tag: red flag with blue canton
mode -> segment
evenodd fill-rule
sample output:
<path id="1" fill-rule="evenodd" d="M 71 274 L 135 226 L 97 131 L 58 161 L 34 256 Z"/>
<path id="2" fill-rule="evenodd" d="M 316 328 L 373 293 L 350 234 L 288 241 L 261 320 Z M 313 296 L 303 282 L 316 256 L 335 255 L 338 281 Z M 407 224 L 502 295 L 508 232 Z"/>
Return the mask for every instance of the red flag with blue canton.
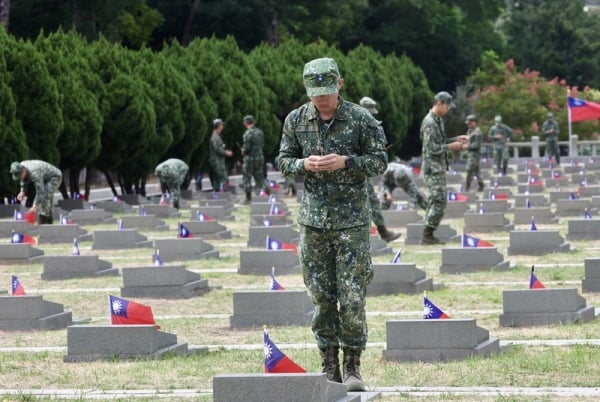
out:
<path id="1" fill-rule="evenodd" d="M 270 290 L 285 290 L 285 286 L 284 288 L 275 278 L 274 273 L 274 267 L 272 267 L 272 270 L 270 280 Z"/>
<path id="2" fill-rule="evenodd" d="M 447 319 L 451 317 L 440 309 L 429 300 L 425 294 L 424 297 L 424 308 L 423 319 Z"/>
<path id="3" fill-rule="evenodd" d="M 111 325 L 127 325 L 154 324 L 157 328 L 161 328 L 156 323 L 154 319 L 151 307 L 132 301 L 114 296 L 109 295 L 109 308 L 111 319 Z"/>
<path id="4" fill-rule="evenodd" d="M 593 102 L 585 100 L 572 97 L 568 96 L 568 106 L 570 113 L 570 118 L 572 122 L 575 122 L 589 120 L 594 120 L 600 118 L 600 104 Z"/>
<path id="5" fill-rule="evenodd" d="M 270 339 L 268 332 L 265 327 L 264 332 L 264 373 L 305 373 L 306 371 L 301 367 L 285 355 L 281 351 Z"/>
<path id="6" fill-rule="evenodd" d="M 480 248 L 493 247 L 495 246 L 491 243 L 485 240 L 483 240 L 467 234 L 463 234 L 462 237 L 462 247 L 465 248 Z"/>
<path id="7" fill-rule="evenodd" d="M 184 224 L 180 223 L 179 226 L 178 237 L 181 238 L 192 238 L 193 236 L 191 232 L 189 230 Z"/>
<path id="8" fill-rule="evenodd" d="M 280 208 L 274 204 L 271 204 L 270 211 L 269 210 L 269 215 L 284 215 L 284 212 L 280 210 Z"/>
<path id="9" fill-rule="evenodd" d="M 36 222 L 36 213 L 29 211 L 24 214 L 24 219 L 31 224 L 35 224 Z"/>
<path id="10" fill-rule="evenodd" d="M 24 289 L 19 280 L 16 276 L 12 275 L 11 281 L 12 295 L 13 296 L 17 296 L 26 295 Z"/>
<path id="11" fill-rule="evenodd" d="M 15 244 L 19 243 L 23 243 L 27 244 L 36 245 L 37 243 L 36 239 L 28 235 L 14 231 L 13 231 L 11 235 L 11 243 Z"/>
<path id="12" fill-rule="evenodd" d="M 447 197 L 448 201 L 461 202 L 465 202 L 468 200 L 468 196 L 464 194 L 453 192 L 448 192 L 448 193 Z"/>
<path id="13" fill-rule="evenodd" d="M 296 255 L 298 251 L 296 244 L 284 242 L 274 238 L 267 236 L 266 241 L 266 249 L 269 250 L 292 250 Z"/>
<path id="14" fill-rule="evenodd" d="M 533 265 L 531 269 L 530 280 L 529 289 L 542 289 L 546 287 L 542 284 L 542 283 L 536 276 L 534 273 L 534 267 Z"/>
<path id="15" fill-rule="evenodd" d="M 540 178 L 530 177 L 528 181 L 528 184 L 531 186 L 543 186 L 543 182 Z"/>
<path id="16" fill-rule="evenodd" d="M 401 255 L 401 250 L 398 250 L 398 251 L 393 258 L 391 262 L 393 264 L 395 264 L 400 263 Z"/>
<path id="17" fill-rule="evenodd" d="M 199 211 L 197 213 L 197 220 L 200 221 L 204 222 L 207 221 L 212 221 L 212 217 L 210 215 L 203 213 Z"/>
<path id="18" fill-rule="evenodd" d="M 61 225 L 65 225 L 72 224 L 72 222 L 71 218 L 67 215 L 62 215 L 62 213 L 59 217 L 59 222 Z"/>

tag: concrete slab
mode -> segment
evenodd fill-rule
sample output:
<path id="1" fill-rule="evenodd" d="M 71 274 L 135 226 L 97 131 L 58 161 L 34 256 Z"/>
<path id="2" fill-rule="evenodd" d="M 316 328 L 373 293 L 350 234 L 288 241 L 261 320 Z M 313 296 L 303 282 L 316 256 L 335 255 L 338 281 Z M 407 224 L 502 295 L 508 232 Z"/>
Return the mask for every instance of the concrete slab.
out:
<path id="1" fill-rule="evenodd" d="M 198 220 L 199 213 L 205 215 L 205 220 L 228 221 L 234 220 L 235 218 L 232 213 L 233 209 L 232 207 L 227 207 L 223 205 L 217 205 L 213 206 L 192 207 L 190 211 L 190 220 Z"/>
<path id="2" fill-rule="evenodd" d="M 582 280 L 582 292 L 600 292 L 600 257 L 589 257 L 584 260 L 584 264 L 585 276 Z"/>
<path id="3" fill-rule="evenodd" d="M 387 227 L 404 227 L 408 224 L 413 223 L 417 223 L 422 222 L 422 216 L 414 209 L 405 209 L 403 210 L 392 209 L 388 210 L 382 210 L 381 212 Z"/>
<path id="4" fill-rule="evenodd" d="M 75 238 L 78 242 L 91 241 L 93 238 L 92 234 L 88 233 L 87 231 L 76 224 L 67 224 L 65 225 L 40 225 L 38 228 L 38 244 L 49 244 L 72 243 Z"/>
<path id="5" fill-rule="evenodd" d="M 528 194 L 530 195 L 522 194 L 515 194 L 510 197 L 513 201 L 514 208 L 527 208 L 528 202 L 530 207 L 534 208 L 535 207 L 545 207 L 549 206 L 548 197 L 544 194 Z"/>
<path id="6" fill-rule="evenodd" d="M 133 209 L 131 205 L 119 199 L 117 202 L 112 200 L 108 201 L 97 201 L 93 203 L 94 208 L 102 209 L 111 213 L 129 213 L 133 211 Z"/>
<path id="7" fill-rule="evenodd" d="M 44 280 L 60 280 L 83 277 L 111 276 L 120 274 L 118 268 L 113 268 L 112 263 L 101 259 L 96 255 L 85 256 L 81 255 L 77 256 L 43 256 L 43 271 L 40 277 Z"/>
<path id="8" fill-rule="evenodd" d="M 65 328 L 72 323 L 72 316 L 71 312 L 65 311 L 63 305 L 58 303 L 43 300 L 42 296 L 28 295 L 22 296 L 0 296 L 0 330 L 53 330 Z"/>
<path id="9" fill-rule="evenodd" d="M 67 328 L 67 353 L 63 358 L 63 362 L 87 362 L 101 360 L 125 360 L 156 359 L 167 353 L 187 354 L 187 344 L 178 343 L 176 335 L 158 330 L 155 325 L 72 325 Z"/>
<path id="10" fill-rule="evenodd" d="M 448 202 L 444 211 L 444 217 L 448 219 L 459 218 L 464 216 L 464 214 L 471 210 L 471 206 L 468 202 L 448 201 Z"/>
<path id="11" fill-rule="evenodd" d="M 536 230 L 534 231 L 511 231 L 509 234 L 509 245 L 507 249 L 508 255 L 543 255 L 555 252 L 569 252 L 570 248 L 570 244 L 565 242 L 563 238 L 558 231 L 542 230 Z"/>
<path id="12" fill-rule="evenodd" d="M 158 230 L 168 230 L 170 226 L 166 224 L 164 220 L 158 218 L 157 216 L 151 214 L 149 215 L 129 215 L 123 216 L 119 218 L 123 229 L 135 229 Z"/>
<path id="13" fill-rule="evenodd" d="M 265 248 L 267 236 L 277 239 L 282 242 L 298 244 L 300 237 L 300 233 L 291 226 L 293 225 L 267 226 L 249 226 L 249 233 L 247 245 L 249 247 L 256 247 Z"/>
<path id="14" fill-rule="evenodd" d="M 247 275 L 269 275 L 274 266 L 277 270 L 277 275 L 292 274 L 300 273 L 300 264 L 298 255 L 291 250 L 240 250 L 240 266 L 238 270 L 238 274 Z"/>
<path id="15" fill-rule="evenodd" d="M 164 262 L 194 260 L 212 258 L 219 258 L 219 251 L 215 249 L 212 245 L 199 238 L 177 238 L 173 239 L 158 239 L 154 241 L 154 249 L 160 250 L 160 256 Z"/>
<path id="16" fill-rule="evenodd" d="M 90 204 L 86 201 L 85 200 L 80 198 L 81 199 L 61 199 L 57 201 L 56 205 L 63 210 L 68 211 L 70 211 L 76 209 L 89 209 Z"/>
<path id="17" fill-rule="evenodd" d="M 555 224 L 559 223 L 559 220 L 554 214 L 548 206 L 546 207 L 534 207 L 528 208 L 522 207 L 514 208 L 513 213 L 513 224 L 518 225 L 530 224 L 532 217 L 536 223 L 541 224 Z"/>
<path id="18" fill-rule="evenodd" d="M 482 199 L 477 201 L 476 206 L 477 204 L 476 212 L 479 212 L 482 207 L 486 213 L 504 213 L 509 211 L 512 207 L 506 199 L 501 200 L 495 199 Z"/>
<path id="19" fill-rule="evenodd" d="M 388 360 L 399 361 L 451 361 L 467 359 L 476 356 L 490 356 L 500 352 L 498 339 L 489 337 L 489 331 L 477 326 L 475 319 L 425 319 L 421 320 L 391 320 L 386 322 L 386 335 L 387 343 L 386 348 L 382 352 L 383 357 Z"/>
<path id="20" fill-rule="evenodd" d="M 600 239 L 600 221 L 597 219 L 582 219 L 569 219 L 567 223 L 568 227 L 567 239 L 572 240 L 596 240 Z"/>
<path id="21" fill-rule="evenodd" d="M 519 184 L 518 184 L 518 193 L 523 194 L 534 194 L 543 193 L 546 191 L 546 187 L 542 185 Z"/>
<path id="22" fill-rule="evenodd" d="M 282 215 L 250 215 L 250 226 L 293 226 L 294 222 L 286 216 Z"/>
<path id="23" fill-rule="evenodd" d="M 146 236 L 140 234 L 134 229 L 120 229 L 118 230 L 97 230 L 93 232 L 94 242 L 91 248 L 95 250 L 100 249 L 128 249 L 137 248 L 152 247 L 152 242 L 148 240 Z"/>
<path id="24" fill-rule="evenodd" d="M 153 203 L 147 198 L 140 195 L 134 194 L 125 194 L 121 196 L 120 196 L 123 202 L 124 202 L 130 205 L 149 205 Z"/>
<path id="25" fill-rule="evenodd" d="M 587 186 L 579 188 L 580 197 L 585 198 L 587 198 L 595 196 L 600 196 L 600 185 L 587 185 Z"/>
<path id="26" fill-rule="evenodd" d="M 35 236 L 38 234 L 39 226 L 30 224 L 29 222 L 18 220 L 11 219 L 9 220 L 4 220 L 0 221 L 0 237 L 9 238 L 13 231 L 30 235 L 31 236 Z"/>
<path id="27" fill-rule="evenodd" d="M 214 220 L 210 221 L 203 221 L 194 220 L 182 222 L 194 237 L 201 237 L 204 239 L 212 239 L 216 240 L 221 239 L 232 239 L 232 233 L 223 225 Z"/>
<path id="28" fill-rule="evenodd" d="M 250 215 L 288 215 L 288 211 L 287 207 L 284 203 L 280 202 L 268 203 L 270 202 L 253 202 L 250 206 Z"/>
<path id="29" fill-rule="evenodd" d="M 372 256 L 378 256 L 388 254 L 392 254 L 393 250 L 390 244 L 394 242 L 388 243 L 386 242 L 379 237 L 379 235 L 370 235 L 370 239 L 371 253 Z M 400 239 L 396 240 L 400 242 Z"/>
<path id="30" fill-rule="evenodd" d="M 407 245 L 411 245 L 420 244 L 422 236 L 424 225 L 423 223 L 415 223 L 411 224 L 406 225 L 407 230 L 406 234 L 405 243 Z M 448 224 L 440 224 L 434 233 L 434 236 L 447 243 L 450 242 L 460 242 L 460 237 L 455 230 L 451 228 Z"/>
<path id="31" fill-rule="evenodd" d="M 15 213 L 15 211 L 21 211 L 21 204 L 0 204 L 0 218 L 13 218 Z"/>
<path id="32" fill-rule="evenodd" d="M 173 266 L 161 266 L 129 267 L 123 268 L 123 286 L 121 289 L 121 296 L 126 297 L 146 297 L 171 299 L 186 298 L 202 295 L 209 291 L 208 281 L 201 278 L 200 274 L 186 270 L 185 265 L 177 265 Z"/>
<path id="33" fill-rule="evenodd" d="M 0 263 L 13 264 L 22 264 L 39 262 L 44 254 L 43 250 L 36 248 L 29 244 L 21 243 L 10 244 L 0 244 Z"/>
<path id="34" fill-rule="evenodd" d="M 504 213 L 484 212 L 486 213 L 465 213 L 464 218 L 465 224 L 464 231 L 469 233 L 473 232 L 478 233 L 487 233 L 501 231 L 508 231 L 513 229 L 514 225 L 510 224 L 509 220 L 504 217 Z"/>
<path id="35" fill-rule="evenodd" d="M 562 199 L 556 200 L 556 209 L 555 214 L 560 217 L 583 217 L 584 213 L 586 209 L 591 212 L 596 211 L 592 207 L 590 199 L 578 198 L 580 199 Z"/>
<path id="36" fill-rule="evenodd" d="M 72 223 L 83 225 L 103 224 L 110 223 L 117 223 L 116 218 L 110 213 L 104 210 L 100 209 L 72 209 L 69 215 Z"/>
<path id="37" fill-rule="evenodd" d="M 233 293 L 233 315 L 230 316 L 230 328 L 261 328 L 265 325 L 270 326 L 287 326 L 291 325 L 306 326 L 311 324 L 314 307 L 310 298 L 306 290 L 286 290 L 273 291 L 269 290 L 261 291 L 238 291 Z"/>
<path id="38" fill-rule="evenodd" d="M 498 251 L 496 247 L 484 248 L 472 248 L 467 247 L 463 248 L 442 248 L 442 264 L 440 267 L 440 273 L 446 273 L 455 274 L 469 272 L 473 272 L 489 270 L 506 270 L 510 269 L 510 261 L 505 261 L 502 254 Z"/>
<path id="39" fill-rule="evenodd" d="M 425 271 L 418 269 L 414 263 L 399 263 L 395 264 L 373 264 L 374 278 L 367 288 L 367 296 L 392 295 L 400 293 L 407 294 L 417 294 L 429 290 L 433 290 L 434 287 L 432 278 L 427 278 Z"/>
<path id="40" fill-rule="evenodd" d="M 177 210 L 169 205 L 161 205 L 149 204 L 144 206 L 147 215 L 154 215 L 157 217 L 166 219 L 167 218 L 181 217 L 181 213 Z"/>

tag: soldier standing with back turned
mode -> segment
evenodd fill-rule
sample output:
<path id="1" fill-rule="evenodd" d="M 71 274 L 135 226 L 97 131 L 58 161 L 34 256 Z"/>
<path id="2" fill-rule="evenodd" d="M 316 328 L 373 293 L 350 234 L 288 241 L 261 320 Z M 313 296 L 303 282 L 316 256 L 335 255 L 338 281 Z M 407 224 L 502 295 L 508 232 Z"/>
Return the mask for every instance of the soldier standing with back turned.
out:
<path id="1" fill-rule="evenodd" d="M 243 164 L 242 169 L 243 181 L 243 185 L 246 197 L 244 204 L 250 204 L 252 196 L 252 179 L 253 177 L 256 187 L 262 189 L 265 193 L 270 194 L 270 190 L 268 186 L 265 182 L 264 170 L 264 157 L 263 153 L 264 141 L 264 135 L 263 131 L 255 126 L 255 120 L 252 115 L 248 115 L 243 118 L 243 123 L 246 129 L 243 135 L 243 145 L 241 149 L 243 156 Z"/>
<path id="2" fill-rule="evenodd" d="M 475 115 L 471 114 L 466 117 L 465 123 L 468 127 L 467 134 L 466 134 L 469 139 L 468 144 L 463 144 L 463 149 L 468 151 L 467 170 L 466 184 L 465 187 L 466 191 L 470 191 L 471 182 L 474 177 L 476 177 L 478 181 L 478 191 L 482 193 L 484 186 L 480 170 L 481 149 L 482 139 L 482 133 L 480 129 L 477 125 L 477 120 Z"/>

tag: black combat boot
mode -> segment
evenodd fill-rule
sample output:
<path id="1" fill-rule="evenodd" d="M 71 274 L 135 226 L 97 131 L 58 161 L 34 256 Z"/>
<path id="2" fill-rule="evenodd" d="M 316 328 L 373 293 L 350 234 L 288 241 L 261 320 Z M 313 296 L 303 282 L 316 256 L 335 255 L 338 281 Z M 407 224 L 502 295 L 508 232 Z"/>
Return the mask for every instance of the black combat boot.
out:
<path id="1" fill-rule="evenodd" d="M 434 234 L 435 229 L 431 228 L 432 227 L 425 226 L 424 229 L 422 236 L 421 243 L 423 245 L 430 245 L 445 244 L 444 242 L 435 237 L 434 238 L 433 232 Z"/>
<path id="2" fill-rule="evenodd" d="M 247 205 L 251 203 L 251 199 L 252 195 L 251 196 L 251 191 L 246 191 L 245 193 L 246 197 L 243 203 L 245 205 Z"/>
<path id="3" fill-rule="evenodd" d="M 173 203 L 173 207 L 176 209 L 179 209 L 179 201 Z"/>
<path id="4" fill-rule="evenodd" d="M 52 215 L 48 216 L 39 214 L 38 219 L 39 224 L 52 224 L 53 222 L 53 217 Z"/>
<path id="5" fill-rule="evenodd" d="M 366 391 L 365 384 L 360 374 L 360 363 L 361 349 L 345 347 L 343 350 L 344 355 L 343 359 L 344 375 L 344 384 L 349 392 L 356 391 Z"/>
<path id="6" fill-rule="evenodd" d="M 502 172 L 505 177 L 507 173 L 507 170 L 508 160 L 504 160 L 502 166 Z"/>
<path id="7" fill-rule="evenodd" d="M 387 242 L 393 241 L 394 240 L 400 237 L 402 235 L 399 233 L 395 233 L 388 230 L 385 225 L 380 225 L 376 227 L 379 235 L 380 235 L 381 239 Z"/>
<path id="8" fill-rule="evenodd" d="M 320 349 L 320 353 L 322 360 L 321 362 L 322 366 L 322 372 L 327 374 L 327 380 L 335 382 L 342 383 L 341 373 L 340 368 L 338 355 L 339 351 L 339 347 L 333 346 L 327 349 Z"/>
<path id="9" fill-rule="evenodd" d="M 479 180 L 478 181 L 478 190 L 476 191 L 481 192 L 485 191 L 484 190 L 484 185 L 483 181 Z"/>

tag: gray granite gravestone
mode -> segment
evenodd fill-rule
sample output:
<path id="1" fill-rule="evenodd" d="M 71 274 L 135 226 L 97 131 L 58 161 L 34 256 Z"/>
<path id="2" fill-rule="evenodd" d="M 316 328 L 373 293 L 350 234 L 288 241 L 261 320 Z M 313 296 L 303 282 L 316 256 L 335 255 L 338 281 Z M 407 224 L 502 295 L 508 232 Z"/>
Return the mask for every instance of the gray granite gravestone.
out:
<path id="1" fill-rule="evenodd" d="M 135 229 L 158 230 L 168 230 L 170 226 L 166 224 L 164 220 L 158 218 L 154 215 L 129 215 L 127 216 L 123 216 L 119 218 L 121 223 L 122 229 Z"/>
<path id="2" fill-rule="evenodd" d="M 478 213 L 465 213 L 464 218 L 465 223 L 464 230 L 466 232 L 487 233 L 499 231 L 506 231 L 514 229 L 514 225 L 510 224 L 507 218 L 504 217 L 504 213 L 498 213 L 489 212 L 482 213 L 476 212 Z"/>
<path id="3" fill-rule="evenodd" d="M 13 218 L 15 214 L 15 211 L 21 211 L 21 204 L 0 204 L 0 218 Z"/>
<path id="4" fill-rule="evenodd" d="M 272 326 L 287 326 L 292 325 L 305 326 L 310 325 L 314 308 L 306 290 L 267 290 L 263 291 L 238 291 L 233 293 L 233 315 L 230 316 L 230 328 L 262 327 L 263 325 Z"/>
<path id="5" fill-rule="evenodd" d="M 169 205 L 162 205 L 150 204 L 144 206 L 146 215 L 154 215 L 160 218 L 165 218 L 180 217 L 181 213 L 176 209 Z"/>
<path id="6" fill-rule="evenodd" d="M 569 219 L 567 223 L 568 225 L 567 239 L 572 240 L 596 240 L 600 239 L 600 222 L 595 219 L 587 219 L 581 218 L 579 219 Z"/>
<path id="7" fill-rule="evenodd" d="M 100 209 L 113 213 L 129 213 L 134 210 L 131 205 L 121 200 L 116 201 L 110 200 L 104 200 L 100 201 L 93 202 L 94 207 Z"/>
<path id="8" fill-rule="evenodd" d="M 284 203 L 280 202 L 268 203 L 270 202 L 260 202 L 262 203 L 253 202 L 250 206 L 250 215 L 287 215 L 288 213 L 287 207 Z"/>
<path id="9" fill-rule="evenodd" d="M 219 251 L 215 249 L 212 245 L 199 238 L 177 238 L 173 239 L 158 239 L 154 241 L 154 248 L 160 250 L 160 256 L 164 262 L 194 260 L 212 258 L 219 258 Z"/>
<path id="10" fill-rule="evenodd" d="M 22 243 L 16 243 L 14 244 L 0 244 L 0 262 L 8 264 L 18 264 L 38 262 L 44 254 L 44 251 L 34 247 L 30 244 Z"/>
<path id="11" fill-rule="evenodd" d="M 550 191 L 549 193 L 550 199 L 550 203 L 554 204 L 555 203 L 559 200 L 568 200 L 571 195 L 571 191 L 556 189 L 554 191 Z"/>
<path id="12" fill-rule="evenodd" d="M 72 243 L 75 238 L 78 242 L 87 241 L 91 241 L 93 238 L 92 234 L 83 229 L 76 224 L 70 224 L 62 225 L 40 225 L 38 228 L 39 232 L 38 239 L 38 244 L 49 244 L 68 243 Z"/>
<path id="13" fill-rule="evenodd" d="M 147 198 L 137 194 L 125 194 L 121 196 L 122 201 L 130 205 L 149 205 L 153 203 Z"/>
<path id="14" fill-rule="evenodd" d="M 347 392 L 345 385 L 328 381 L 325 374 L 321 373 L 291 374 L 224 374 L 213 376 L 213 402 L 279 402 L 283 400 L 290 402 L 363 402 L 380 398 L 380 392 Z"/>
<path id="15" fill-rule="evenodd" d="M 505 261 L 502 254 L 498 251 L 496 247 L 467 247 L 463 248 L 442 248 L 442 264 L 440 267 L 440 273 L 446 273 L 453 274 L 486 270 L 506 270 L 510 268 L 510 261 Z"/>
<path id="16" fill-rule="evenodd" d="M 378 234 L 370 234 L 370 251 L 372 256 L 376 256 L 388 254 L 393 253 L 393 249 L 388 245 L 388 243 L 381 239 Z"/>
<path id="17" fill-rule="evenodd" d="M 386 348 L 382 352 L 383 357 L 388 360 L 399 361 L 453 361 L 466 359 L 475 356 L 488 356 L 498 353 L 500 349 L 498 339 L 489 337 L 489 331 L 477 326 L 475 319 L 423 319 L 421 320 L 391 320 L 386 322 L 386 335 L 387 343 Z"/>
<path id="18" fill-rule="evenodd" d="M 187 344 L 178 343 L 176 335 L 158 330 L 155 325 L 72 325 L 67 328 L 67 354 L 63 356 L 63 362 L 87 362 L 101 360 L 125 360 L 156 359 L 167 353 L 188 354 Z"/>
<path id="19" fill-rule="evenodd" d="M 410 245 L 421 244 L 421 241 L 424 225 L 423 223 L 415 223 L 411 224 L 406 225 L 407 230 L 406 234 L 405 243 L 406 245 Z M 460 237 L 455 230 L 451 228 L 448 224 L 440 224 L 434 232 L 434 236 L 443 241 L 447 243 L 447 242 L 460 241 Z"/>
<path id="20" fill-rule="evenodd" d="M 444 217 L 448 219 L 458 218 L 461 217 L 471 209 L 468 202 L 454 201 L 448 201 L 446 207 L 444 211 Z"/>
<path id="21" fill-rule="evenodd" d="M 479 211 L 482 207 L 486 213 L 504 213 L 508 211 L 510 207 L 511 207 L 506 199 L 501 200 L 495 199 L 483 199 L 477 201 L 475 205 L 476 205 L 476 212 L 480 212 Z"/>
<path id="22" fill-rule="evenodd" d="M 513 223 L 516 225 L 530 224 L 532 217 L 536 223 L 545 224 L 557 224 L 559 220 L 554 215 L 551 211 L 549 207 L 534 207 L 528 208 L 522 207 L 518 207 L 513 209 Z"/>
<path id="23" fill-rule="evenodd" d="M 262 226 L 249 226 L 249 235 L 247 243 L 248 247 L 258 247 L 265 248 L 267 236 L 269 236 L 280 241 L 288 243 L 298 244 L 300 237 L 298 230 L 293 229 L 292 225 L 270 226 Z"/>
<path id="24" fill-rule="evenodd" d="M 549 206 L 548 200 L 545 194 L 532 194 L 528 195 L 524 194 L 515 194 L 510 197 L 513 201 L 513 206 L 516 208 L 526 208 L 529 202 L 529 207 L 545 207 Z"/>
<path id="25" fill-rule="evenodd" d="M 152 246 L 152 242 L 148 240 L 146 236 L 140 234 L 134 229 L 120 229 L 116 230 L 97 230 L 93 232 L 94 241 L 91 249 L 126 249 L 133 248 L 150 247 Z"/>
<path id="26" fill-rule="evenodd" d="M 588 198 L 594 196 L 599 196 L 600 194 L 600 185 L 590 185 L 582 187 L 579 188 L 579 192 L 581 197 Z"/>
<path id="27" fill-rule="evenodd" d="M 600 292 L 600 258 L 596 257 L 590 258 L 585 258 L 584 262 L 585 276 L 582 280 L 582 292 Z"/>
<path id="28" fill-rule="evenodd" d="M 570 180 L 573 185 L 579 185 L 585 182 L 585 186 L 590 185 L 592 185 L 596 183 L 596 178 L 595 174 L 587 173 L 580 174 L 582 173 L 580 172 L 581 173 L 572 174 L 571 176 L 571 180 Z"/>
<path id="29" fill-rule="evenodd" d="M 22 220 L 16 220 L 12 219 L 10 220 L 4 220 L 0 221 L 0 237 L 4 237 L 9 239 L 13 231 L 16 232 L 30 235 L 31 236 L 36 236 L 38 233 L 39 226 L 30 224 L 29 222 Z"/>
<path id="30" fill-rule="evenodd" d="M 136 267 L 128 267 L 122 269 L 123 283 L 121 290 L 121 296 L 128 297 L 177 298 L 188 298 L 201 295 L 205 293 L 209 290 L 207 279 L 201 279 L 199 274 L 186 270 L 185 265 L 177 265 L 175 266 L 158 266 Z"/>
<path id="31" fill-rule="evenodd" d="M 231 231 L 227 230 L 227 228 L 223 225 L 214 220 L 210 221 L 201 221 L 193 220 L 191 221 L 181 222 L 189 231 L 194 237 L 201 237 L 205 239 L 231 239 L 232 237 Z"/>
<path id="32" fill-rule="evenodd" d="M 220 221 L 225 220 L 229 221 L 235 219 L 232 214 L 233 208 L 220 205 L 212 206 L 192 207 L 190 210 L 190 220 L 198 220 L 199 214 L 204 215 L 204 220 L 213 220 Z"/>
<path id="33" fill-rule="evenodd" d="M 72 323 L 72 313 L 65 311 L 63 305 L 58 303 L 43 300 L 43 296 L 25 295 L 21 296 L 0 296 L 0 330 L 52 330 L 65 328 Z"/>
<path id="34" fill-rule="evenodd" d="M 489 184 L 489 188 L 501 187 L 510 186 L 514 186 L 516 183 L 513 177 L 509 176 L 495 176 L 490 179 Z"/>
<path id="35" fill-rule="evenodd" d="M 417 223 L 422 222 L 422 218 L 415 209 L 404 209 L 400 210 L 396 209 L 391 209 L 387 210 L 382 210 L 381 212 L 387 227 L 403 227 L 410 223 Z"/>
<path id="36" fill-rule="evenodd" d="M 57 206 L 63 210 L 68 211 L 70 211 L 76 209 L 89 209 L 89 203 L 83 199 L 79 198 L 81 199 L 61 199 L 56 202 Z"/>
<path id="37" fill-rule="evenodd" d="M 544 230 L 512 231 L 509 234 L 509 245 L 507 249 L 508 255 L 543 255 L 555 252 L 569 252 L 570 248 L 570 244 L 565 242 L 563 238 L 558 231 Z"/>
<path id="38" fill-rule="evenodd" d="M 294 224 L 292 220 L 286 216 L 282 215 L 250 215 L 250 226 L 290 226 Z"/>
<path id="39" fill-rule="evenodd" d="M 116 218 L 114 218 L 112 214 L 104 210 L 100 209 L 74 209 L 70 212 L 69 216 L 72 222 L 83 225 L 92 224 L 98 224 L 111 223 L 116 222 Z"/>
<path id="40" fill-rule="evenodd" d="M 518 193 L 523 194 L 534 194 L 541 193 L 545 192 L 546 188 L 542 185 L 531 185 L 527 183 L 523 184 L 518 184 Z"/>
<path id="41" fill-rule="evenodd" d="M 69 256 L 43 256 L 43 271 L 40 277 L 44 280 L 59 280 L 83 277 L 92 277 L 114 275 L 120 274 L 118 268 L 113 268 L 112 263 L 101 259 L 96 255 L 85 256 L 81 255 L 73 255 Z"/>
<path id="42" fill-rule="evenodd" d="M 572 288 L 552 289 L 545 288 L 543 289 L 503 290 L 503 312 L 499 317 L 500 326 L 507 327 L 523 327 L 573 323 L 590 321 L 595 318 L 594 306 L 586 306 L 586 300 L 577 293 L 577 289 Z"/>
<path id="43" fill-rule="evenodd" d="M 224 199 L 202 199 L 198 201 L 198 207 L 202 208 L 205 207 L 224 207 L 231 210 L 235 207 L 234 203 L 232 201 Z"/>
<path id="44" fill-rule="evenodd" d="M 414 263 L 379 264 L 377 263 L 372 265 L 374 273 L 373 281 L 367 286 L 367 296 L 392 295 L 400 293 L 407 294 L 414 294 L 429 290 L 433 290 L 434 287 L 432 278 L 427 278 L 425 271 L 418 269 Z"/>
<path id="45" fill-rule="evenodd" d="M 300 264 L 298 255 L 291 250 L 240 250 L 240 267 L 237 272 L 243 275 L 270 275 L 272 267 L 276 267 L 278 275 L 287 274 L 294 274 L 300 272 Z"/>
<path id="46" fill-rule="evenodd" d="M 591 212 L 593 212 L 590 199 L 562 199 L 556 200 L 556 209 L 555 214 L 560 217 L 583 216 L 586 209 Z"/>

